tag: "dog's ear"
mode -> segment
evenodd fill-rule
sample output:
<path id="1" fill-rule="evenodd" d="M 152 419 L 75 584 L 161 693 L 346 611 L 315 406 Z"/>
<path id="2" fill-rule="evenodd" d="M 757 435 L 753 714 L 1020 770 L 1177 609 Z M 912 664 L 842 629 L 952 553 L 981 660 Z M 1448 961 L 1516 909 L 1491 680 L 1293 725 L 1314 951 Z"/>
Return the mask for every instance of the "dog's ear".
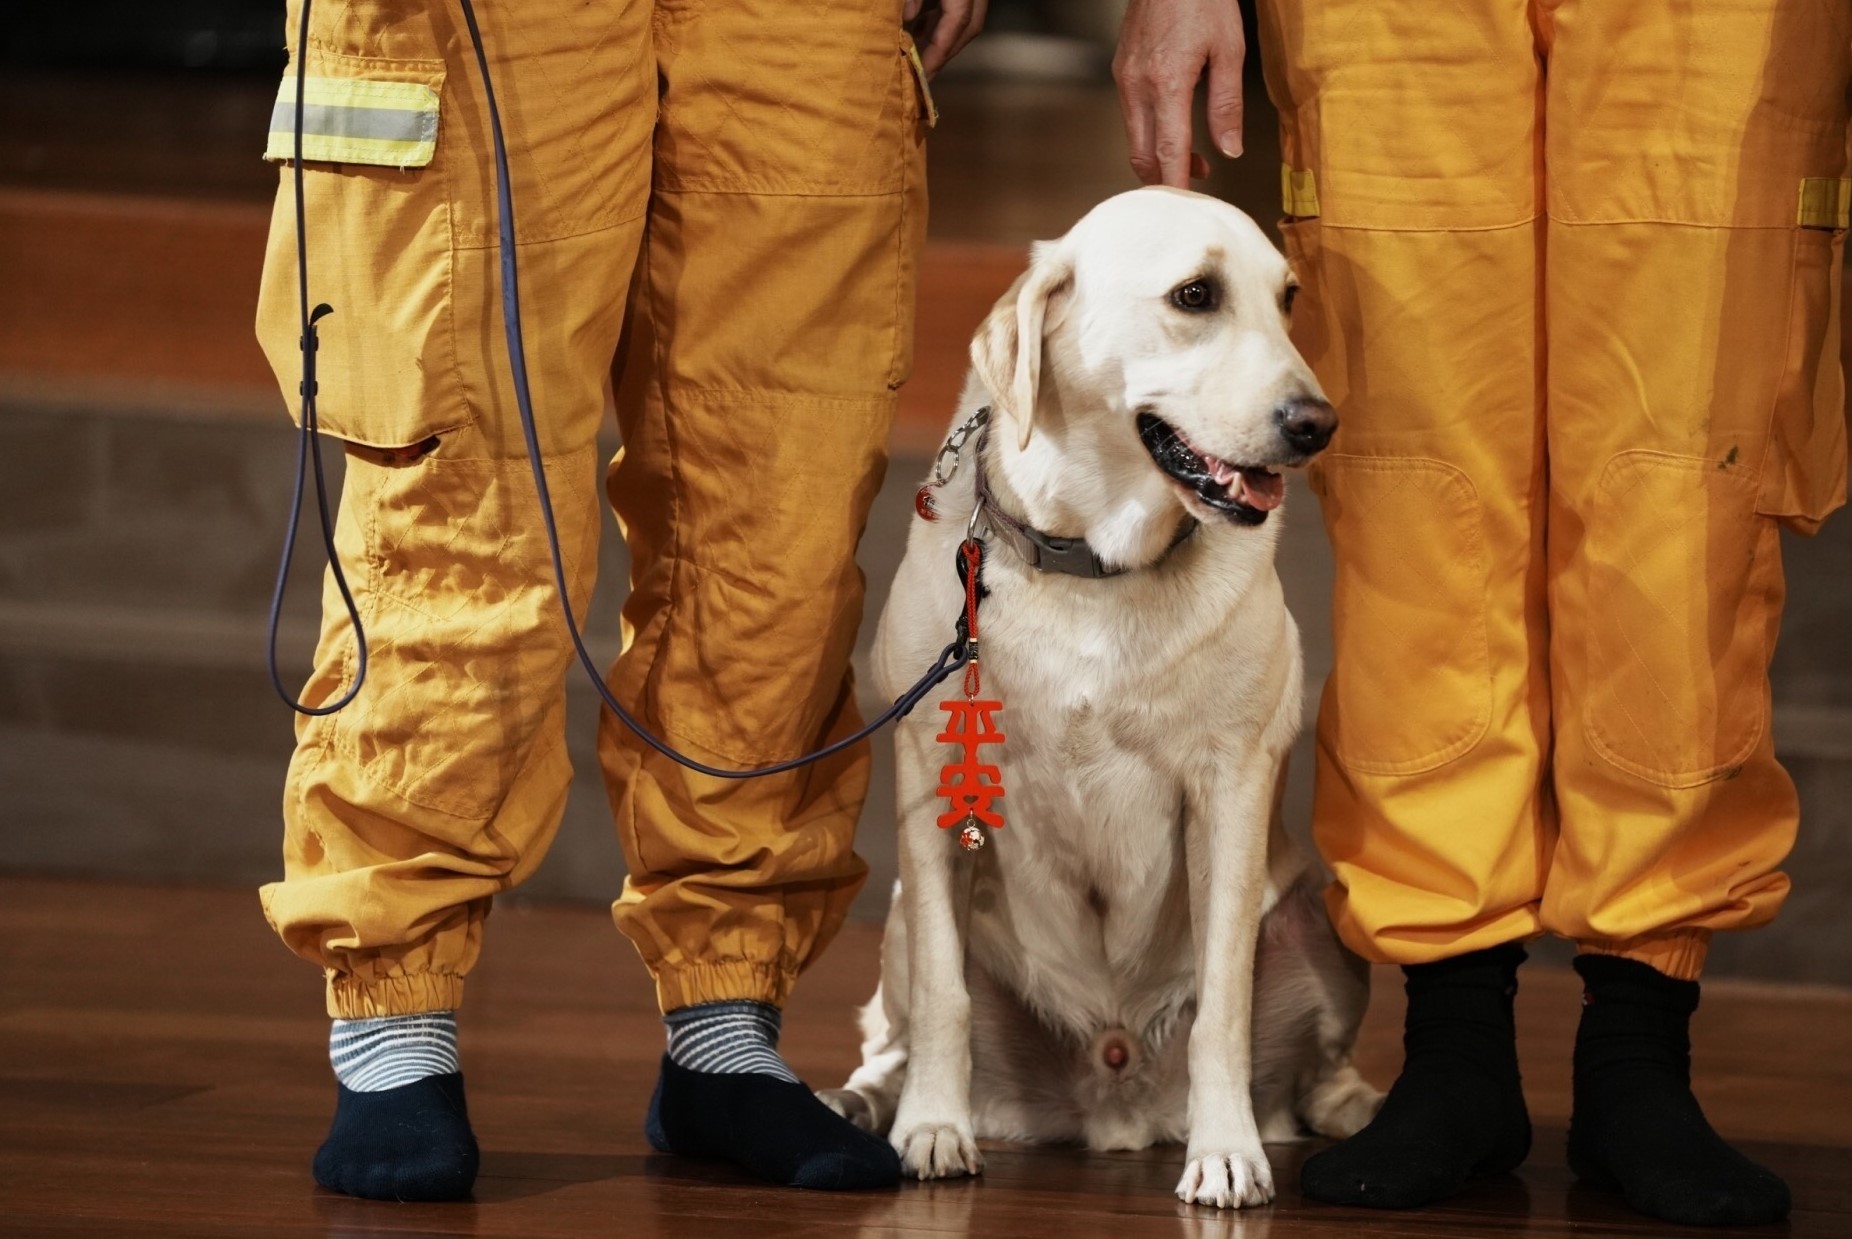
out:
<path id="1" fill-rule="evenodd" d="M 1044 335 L 1049 326 L 1049 305 L 1072 286 L 1073 272 L 1069 259 L 1052 245 L 1037 245 L 1030 267 L 998 301 L 971 342 L 971 361 L 998 405 L 1017 422 L 1019 448 L 1027 444 L 1031 436 L 1041 374 Z"/>

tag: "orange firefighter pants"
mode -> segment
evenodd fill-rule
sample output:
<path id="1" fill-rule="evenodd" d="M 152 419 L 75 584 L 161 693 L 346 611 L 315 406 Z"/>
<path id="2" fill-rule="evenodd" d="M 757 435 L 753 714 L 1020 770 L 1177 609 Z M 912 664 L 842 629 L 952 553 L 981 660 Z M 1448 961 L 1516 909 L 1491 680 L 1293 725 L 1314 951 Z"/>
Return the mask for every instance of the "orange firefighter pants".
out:
<path id="1" fill-rule="evenodd" d="M 1780 867 L 1797 829 L 1796 790 L 1772 752 L 1768 670 L 1783 598 L 1778 525 L 1810 531 L 1845 497 L 1846 444 L 1837 310 L 1847 201 L 1847 94 L 1852 7 L 1757 0 L 1617 4 L 1603 0 L 1482 0 L 1438 7 L 1410 0 L 1272 0 L 1261 7 L 1269 87 L 1283 117 L 1287 248 L 1305 284 L 1294 335 L 1343 415 L 1338 438 L 1313 475 L 1335 551 L 1334 664 L 1319 714 L 1314 833 L 1335 874 L 1331 909 L 1345 941 L 1376 961 L 1414 964 L 1548 932 L 1685 977 L 1698 976 L 1712 932 L 1768 922 L 1789 888 Z"/>
<path id="2" fill-rule="evenodd" d="M 857 726 L 848 665 L 863 592 L 853 552 L 881 474 L 896 391 L 909 372 L 915 263 L 924 232 L 922 104 L 895 1 L 476 0 L 512 164 L 528 366 L 573 599 L 582 617 L 590 598 L 601 519 L 597 435 L 613 387 L 624 448 L 603 476 L 634 564 L 612 689 L 663 737 L 715 765 L 751 765 L 796 755 Z M 329 1012 L 350 1018 L 457 1006 L 493 898 L 534 871 L 561 819 L 569 778 L 563 714 L 570 655 L 519 425 L 503 339 L 491 146 L 483 87 L 459 9 L 442 0 L 316 3 L 305 58 L 313 135 L 305 152 L 311 296 L 335 307 L 321 325 L 320 416 L 348 450 L 337 538 L 371 646 L 371 669 L 357 701 L 333 716 L 301 719 L 285 795 L 285 878 L 261 891 L 266 915 L 289 947 L 325 969 Z M 851 844 L 868 777 L 865 747 L 785 777 L 732 783 L 693 775 L 650 752 L 607 716 L 599 749 L 630 874 L 614 915 L 654 975 L 663 1008 L 734 997 L 779 1002 L 837 929 L 866 872 Z M 287 166 L 273 222 L 257 328 L 292 407 L 298 374 L 294 214 Z M 307 704 L 333 701 L 355 675 L 352 628 L 331 586 Z"/>

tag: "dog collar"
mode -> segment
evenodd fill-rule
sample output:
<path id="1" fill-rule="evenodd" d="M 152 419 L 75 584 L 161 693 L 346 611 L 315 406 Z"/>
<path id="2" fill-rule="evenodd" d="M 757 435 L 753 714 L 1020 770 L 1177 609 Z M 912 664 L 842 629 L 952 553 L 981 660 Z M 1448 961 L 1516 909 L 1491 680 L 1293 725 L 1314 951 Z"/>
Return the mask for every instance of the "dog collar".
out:
<path id="1" fill-rule="evenodd" d="M 984 460 L 984 449 L 989 432 L 986 425 L 979 435 L 973 454 L 975 493 L 978 508 L 995 536 L 1029 567 L 1041 572 L 1055 572 L 1087 579 L 1103 579 L 1123 574 L 1130 569 L 1122 567 L 1107 567 L 1083 537 L 1057 537 L 1036 529 L 1005 511 L 989 488 Z M 1156 563 L 1160 563 L 1195 532 L 1201 522 L 1186 515 L 1176 534 Z"/>

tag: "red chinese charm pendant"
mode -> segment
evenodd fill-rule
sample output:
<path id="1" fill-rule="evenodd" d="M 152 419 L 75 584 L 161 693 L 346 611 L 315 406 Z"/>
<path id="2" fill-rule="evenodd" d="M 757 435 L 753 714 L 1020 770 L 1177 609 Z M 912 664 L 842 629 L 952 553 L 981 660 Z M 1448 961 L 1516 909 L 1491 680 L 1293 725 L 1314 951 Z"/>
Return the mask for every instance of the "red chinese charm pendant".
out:
<path id="1" fill-rule="evenodd" d="M 996 804 L 1005 794 L 999 766 L 984 762 L 979 752 L 981 745 L 1004 742 L 1007 737 L 996 729 L 994 713 L 1001 709 L 1001 701 L 968 699 L 944 701 L 940 706 L 948 715 L 946 729 L 936 737 L 942 743 L 960 745 L 963 757 L 943 766 L 938 794 L 949 801 L 949 809 L 938 817 L 939 828 L 960 827 L 959 842 L 967 851 L 977 851 L 986 843 L 985 826 L 996 830 L 1005 824 Z"/>
<path id="2" fill-rule="evenodd" d="M 969 537 L 959 548 L 965 584 L 964 636 L 968 652 L 963 679 L 964 700 L 945 700 L 940 706 L 948 715 L 945 729 L 935 738 L 941 743 L 961 746 L 961 759 L 944 764 L 937 793 L 948 800 L 950 808 L 938 817 L 939 828 L 959 827 L 959 843 L 968 853 L 981 849 L 987 841 L 985 828 L 1001 828 L 1005 822 L 995 803 L 1005 795 L 999 766 L 984 762 L 979 749 L 985 744 L 1001 744 L 1008 738 L 997 728 L 994 716 L 1002 707 L 1001 700 L 980 700 L 981 680 L 978 610 L 983 555 L 981 545 Z"/>

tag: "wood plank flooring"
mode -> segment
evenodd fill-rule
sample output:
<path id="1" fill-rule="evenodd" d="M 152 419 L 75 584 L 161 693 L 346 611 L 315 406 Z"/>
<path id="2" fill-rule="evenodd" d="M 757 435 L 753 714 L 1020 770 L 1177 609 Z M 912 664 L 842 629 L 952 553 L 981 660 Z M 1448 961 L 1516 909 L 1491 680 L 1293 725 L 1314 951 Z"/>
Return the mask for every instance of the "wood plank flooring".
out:
<path id="1" fill-rule="evenodd" d="M 252 892 L 0 878 L 0 1235 L 219 1236 L 719 1236 L 758 1239 L 819 1235 L 1152 1236 L 1210 1237 L 1659 1235 L 1670 1229 L 1638 1218 L 1607 1196 L 1571 1185 L 1561 1153 L 1576 991 L 1571 973 L 1532 967 L 1521 992 L 1522 1051 L 1539 1142 L 1521 1174 L 1487 1184 L 1443 1208 L 1382 1215 L 1309 1205 L 1292 1188 L 1307 1145 L 1271 1147 L 1282 1194 L 1271 1208 L 1236 1215 L 1180 1205 L 1168 1194 L 1181 1165 L 1176 1147 L 1117 1155 L 993 1146 L 982 1178 L 855 1196 L 789 1192 L 760 1187 L 721 1167 L 656 1156 L 641 1139 L 640 1122 L 662 1040 L 643 971 L 601 908 L 507 903 L 496 910 L 463 1016 L 464 1057 L 485 1165 L 473 1203 L 420 1207 L 356 1201 L 315 1190 L 306 1169 L 333 1102 L 317 978 L 271 937 Z M 1715 1121 L 1792 1182 L 1798 1209 L 1788 1229 L 1743 1232 L 1843 1239 L 1852 1227 L 1852 992 L 1717 983 L 1707 987 L 1696 1043 L 1701 1095 Z M 857 1058 L 851 1012 L 874 985 L 878 928 L 853 924 L 800 988 L 787 1018 L 786 1049 L 811 1082 L 838 1082 Z M 1367 1075 L 1386 1082 L 1398 1063 L 1399 988 L 1382 973 L 1360 1056 Z"/>

